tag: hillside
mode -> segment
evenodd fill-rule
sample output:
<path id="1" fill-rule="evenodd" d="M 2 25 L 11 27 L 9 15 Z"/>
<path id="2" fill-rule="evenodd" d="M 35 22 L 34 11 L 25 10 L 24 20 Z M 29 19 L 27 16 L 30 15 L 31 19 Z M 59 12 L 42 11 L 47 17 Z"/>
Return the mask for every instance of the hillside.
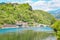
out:
<path id="1" fill-rule="evenodd" d="M 54 16 L 55 16 L 56 19 L 60 19 L 60 9 L 56 9 L 58 10 L 49 11 L 49 13 L 50 13 Z"/>
<path id="2" fill-rule="evenodd" d="M 56 17 L 59 21 L 60 19 L 60 14 L 57 14 Z"/>
<path id="3" fill-rule="evenodd" d="M 24 4 L 20 4 L 14 3 L 15 4 L 7 3 L 3 3 L 5 4 L 0 3 L 0 25 L 2 25 L 6 23 L 7 24 L 15 24 L 16 23 L 15 20 L 19 21 L 28 22 L 29 24 L 36 23 L 49 24 L 49 25 L 54 23 L 55 19 L 53 16 L 46 12 L 41 10 L 32 10 L 32 8 L 28 3 Z"/>

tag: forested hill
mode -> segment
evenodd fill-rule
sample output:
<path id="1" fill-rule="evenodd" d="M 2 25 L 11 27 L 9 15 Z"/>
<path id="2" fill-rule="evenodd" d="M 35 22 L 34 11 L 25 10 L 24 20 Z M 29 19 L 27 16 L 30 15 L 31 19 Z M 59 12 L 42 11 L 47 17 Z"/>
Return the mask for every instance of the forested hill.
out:
<path id="1" fill-rule="evenodd" d="M 32 8 L 28 3 L 24 4 L 20 4 L 14 3 L 15 4 L 7 3 L 0 3 L 0 25 L 2 25 L 6 23 L 7 24 L 15 24 L 16 23 L 15 20 L 20 21 L 26 22 L 30 23 L 30 24 L 35 22 L 36 23 L 51 24 L 54 23 L 55 19 L 53 16 L 46 12 L 41 10 L 32 10 Z"/>
<path id="2" fill-rule="evenodd" d="M 58 10 L 49 11 L 49 13 L 50 13 L 58 20 L 60 20 L 60 9 L 56 9 Z"/>

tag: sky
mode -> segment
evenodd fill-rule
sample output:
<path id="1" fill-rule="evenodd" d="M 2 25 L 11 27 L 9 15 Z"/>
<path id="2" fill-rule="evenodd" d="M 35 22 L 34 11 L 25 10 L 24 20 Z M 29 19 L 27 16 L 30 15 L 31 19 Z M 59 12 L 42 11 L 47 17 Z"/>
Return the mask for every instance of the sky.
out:
<path id="1" fill-rule="evenodd" d="M 14 3 L 29 3 L 35 11 L 36 10 L 38 9 L 39 10 L 50 11 L 60 9 L 60 0 L 0 0 L 0 2 L 6 2 L 11 3 L 9 2 Z"/>

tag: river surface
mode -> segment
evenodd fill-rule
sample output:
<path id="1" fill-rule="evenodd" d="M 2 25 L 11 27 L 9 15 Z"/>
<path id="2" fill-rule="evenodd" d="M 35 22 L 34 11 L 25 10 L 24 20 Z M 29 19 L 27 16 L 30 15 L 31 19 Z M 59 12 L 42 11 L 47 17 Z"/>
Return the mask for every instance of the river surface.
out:
<path id="1" fill-rule="evenodd" d="M 48 27 L 31 27 L 27 28 L 8 28 L 0 29 L 0 33 L 2 33 L 13 32 L 24 30 L 32 30 L 37 31 L 48 32 L 53 32 L 54 30 L 52 28 Z"/>
<path id="2" fill-rule="evenodd" d="M 29 28 L 8 28 L 0 29 L 0 34 L 3 34 L 11 32 L 17 32 L 25 30 L 31 30 L 39 32 L 45 32 L 50 33 L 54 33 L 54 30 L 52 28 L 48 27 L 33 27 Z M 56 37 L 54 36 L 49 36 L 46 38 L 42 40 L 56 40 Z"/>

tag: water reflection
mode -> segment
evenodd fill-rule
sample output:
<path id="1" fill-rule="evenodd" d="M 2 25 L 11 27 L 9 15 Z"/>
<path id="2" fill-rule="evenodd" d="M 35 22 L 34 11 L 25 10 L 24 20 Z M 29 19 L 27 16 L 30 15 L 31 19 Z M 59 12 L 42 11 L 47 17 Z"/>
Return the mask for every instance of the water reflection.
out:
<path id="1" fill-rule="evenodd" d="M 11 40 L 15 39 L 15 40 L 56 40 L 56 37 L 54 33 L 54 30 L 52 28 L 46 27 L 44 29 L 43 27 L 39 28 L 36 27 L 34 28 L 32 27 L 32 28 L 6 28 L 6 29 L 0 29 L 0 40 L 5 40 L 6 39 L 6 40 L 9 39 L 9 40 L 11 39 Z M 5 37 L 4 36 L 5 36 Z M 4 38 L 4 39 L 3 39 Z"/>

